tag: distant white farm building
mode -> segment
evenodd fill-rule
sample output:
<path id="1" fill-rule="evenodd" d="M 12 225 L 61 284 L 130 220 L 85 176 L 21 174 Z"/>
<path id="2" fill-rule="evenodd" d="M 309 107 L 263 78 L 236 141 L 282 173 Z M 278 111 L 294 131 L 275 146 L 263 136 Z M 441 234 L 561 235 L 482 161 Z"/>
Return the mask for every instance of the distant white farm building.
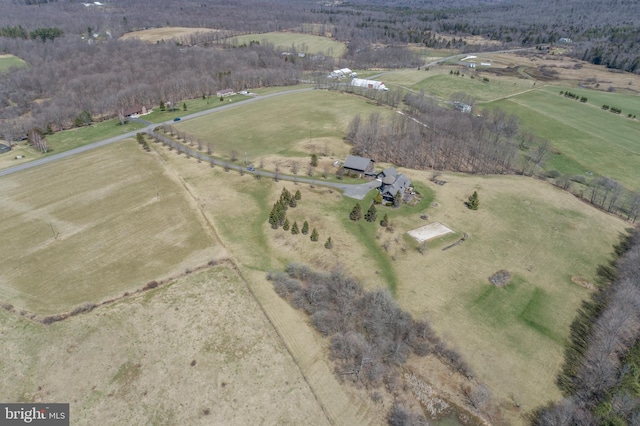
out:
<path id="1" fill-rule="evenodd" d="M 381 90 L 388 91 L 388 89 L 383 82 L 374 80 L 368 80 L 364 79 L 354 78 L 349 85 L 353 86 L 377 90 Z"/>
<path id="2" fill-rule="evenodd" d="M 341 78 L 347 76 L 354 77 L 358 75 L 351 70 L 352 69 L 346 68 L 341 68 L 343 69 L 338 69 L 331 72 L 329 76 L 329 78 Z"/>

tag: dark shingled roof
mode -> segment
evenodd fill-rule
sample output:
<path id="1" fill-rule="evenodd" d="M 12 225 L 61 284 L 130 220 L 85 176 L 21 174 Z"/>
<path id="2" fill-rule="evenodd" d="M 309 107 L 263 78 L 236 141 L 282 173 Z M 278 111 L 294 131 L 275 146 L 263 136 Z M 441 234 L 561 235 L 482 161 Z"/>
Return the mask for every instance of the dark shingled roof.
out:
<path id="1" fill-rule="evenodd" d="M 369 165 L 372 159 L 357 156 L 348 155 L 342 167 L 355 170 L 365 171 Z"/>

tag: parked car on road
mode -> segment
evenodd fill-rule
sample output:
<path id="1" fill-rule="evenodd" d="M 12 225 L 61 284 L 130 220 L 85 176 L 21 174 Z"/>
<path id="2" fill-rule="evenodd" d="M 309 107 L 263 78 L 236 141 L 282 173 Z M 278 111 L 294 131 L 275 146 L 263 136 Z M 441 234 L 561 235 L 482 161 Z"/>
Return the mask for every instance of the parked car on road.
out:
<path id="1" fill-rule="evenodd" d="M 172 121 L 177 122 L 181 120 L 181 118 L 179 117 L 177 117 Z"/>

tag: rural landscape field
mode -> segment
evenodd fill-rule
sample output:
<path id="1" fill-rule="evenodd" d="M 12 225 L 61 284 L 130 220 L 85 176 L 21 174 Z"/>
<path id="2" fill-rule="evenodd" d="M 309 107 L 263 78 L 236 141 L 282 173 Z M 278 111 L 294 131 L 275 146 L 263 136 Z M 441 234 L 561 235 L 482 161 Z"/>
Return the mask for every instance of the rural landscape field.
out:
<path id="1" fill-rule="evenodd" d="M 578 31 L 576 14 L 595 14 L 601 7 L 591 0 L 576 11 L 558 3 L 539 13 L 550 20 L 565 17 L 552 35 L 542 30 L 548 24 L 521 0 L 509 0 L 509 13 L 493 2 L 387 2 L 320 5 L 310 1 L 261 3 L 107 2 L 0 2 L 7 15 L 0 19 L 0 244 L 4 249 L 0 264 L 0 403 L 69 404 L 69 424 L 200 425 L 290 424 L 490 425 L 633 424 L 640 422 L 638 367 L 640 363 L 640 236 L 640 63 L 626 31 L 610 33 L 583 16 L 584 29 Z M 600 16 L 611 28 L 638 7 L 619 4 Z"/>

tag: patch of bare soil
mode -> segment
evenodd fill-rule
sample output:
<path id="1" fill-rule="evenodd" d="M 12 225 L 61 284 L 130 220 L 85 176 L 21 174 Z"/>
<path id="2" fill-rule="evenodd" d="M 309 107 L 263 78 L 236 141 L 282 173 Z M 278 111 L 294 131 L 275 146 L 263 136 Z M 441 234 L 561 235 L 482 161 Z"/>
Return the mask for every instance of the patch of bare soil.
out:
<path id="1" fill-rule="evenodd" d="M 597 288 L 595 284 L 591 282 L 580 276 L 572 276 L 571 279 L 572 282 L 584 288 L 591 290 L 597 290 Z"/>
<path id="2" fill-rule="evenodd" d="M 505 270 L 500 270 L 495 273 L 488 278 L 490 282 L 494 285 L 498 287 L 504 287 L 510 282 L 511 278 L 511 274 L 509 271 Z"/>

